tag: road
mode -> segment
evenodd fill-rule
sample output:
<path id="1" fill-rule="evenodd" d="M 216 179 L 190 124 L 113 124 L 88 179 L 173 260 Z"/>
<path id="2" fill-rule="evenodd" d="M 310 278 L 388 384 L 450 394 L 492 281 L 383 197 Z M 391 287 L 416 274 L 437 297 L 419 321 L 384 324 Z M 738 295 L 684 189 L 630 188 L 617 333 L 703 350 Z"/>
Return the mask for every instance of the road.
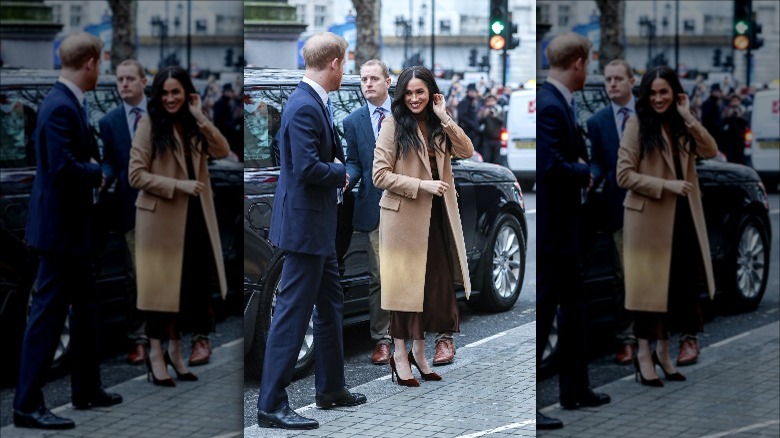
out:
<path id="1" fill-rule="evenodd" d="M 464 303 L 459 304 L 461 333 L 455 334 L 455 346 L 463 346 L 524 324 L 535 321 L 536 273 L 536 217 L 535 213 L 536 203 L 534 193 L 524 193 L 525 198 L 529 236 L 526 266 L 526 273 L 519 299 L 509 311 L 495 314 L 473 310 Z M 344 329 L 345 367 L 346 383 L 348 387 L 354 387 L 388 375 L 390 371 L 389 366 L 375 366 L 369 361 L 374 345 L 369 335 L 368 323 L 364 323 Z M 311 369 L 305 376 L 291 384 L 288 388 L 290 406 L 295 409 L 314 403 L 314 373 Z M 244 391 L 244 414 L 245 428 L 257 424 L 256 416 L 257 408 L 258 382 L 246 381 Z M 426 336 L 426 356 L 432 358 L 434 350 L 434 334 Z M 393 385 L 388 379 L 386 385 Z"/>
<path id="2" fill-rule="evenodd" d="M 780 195 L 772 192 L 769 196 L 770 212 L 770 219 L 772 230 L 769 280 L 763 300 L 755 311 L 738 314 L 717 313 L 711 320 L 705 320 L 704 331 L 699 337 L 702 348 L 773 322 L 780 320 L 780 252 Z M 589 333 L 589 346 L 591 353 L 589 371 L 591 386 L 595 388 L 627 376 L 633 373 L 632 365 L 622 366 L 614 364 L 614 346 L 610 332 L 602 331 Z M 543 378 L 539 376 L 537 382 L 537 405 L 541 407 L 553 405 L 558 402 L 558 376 Z M 684 374 L 686 368 L 680 368 Z M 673 334 L 672 340 L 677 340 Z"/>

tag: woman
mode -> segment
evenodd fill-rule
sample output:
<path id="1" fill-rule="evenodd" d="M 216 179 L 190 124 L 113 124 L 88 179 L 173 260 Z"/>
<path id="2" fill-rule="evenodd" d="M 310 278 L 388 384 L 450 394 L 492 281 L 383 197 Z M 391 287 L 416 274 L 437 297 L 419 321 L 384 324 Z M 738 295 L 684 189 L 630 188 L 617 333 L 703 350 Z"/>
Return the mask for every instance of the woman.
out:
<path id="1" fill-rule="evenodd" d="M 463 285 L 468 298 L 470 288 L 464 241 L 458 208 L 450 157 L 469 158 L 474 153 L 471 141 L 446 112 L 445 101 L 429 69 L 417 66 L 404 70 L 399 77 L 391 108 L 392 116 L 383 122 L 374 153 L 373 180 L 375 187 L 384 190 L 381 200 L 379 235 L 380 247 L 381 307 L 392 312 L 389 333 L 393 337 L 395 350 L 390 360 L 392 374 L 405 386 L 420 386 L 410 370 L 414 364 L 424 380 L 441 380 L 440 376 L 432 371 L 425 357 L 424 332 L 459 332 L 457 303 L 455 299 L 454 284 Z M 404 341 L 409 338 L 413 339 L 412 350 L 407 354 Z"/>
<path id="2" fill-rule="evenodd" d="M 180 380 L 197 380 L 196 376 L 188 371 L 182 358 L 180 334 L 180 323 L 190 322 L 194 332 L 205 333 L 209 332 L 208 301 L 212 274 L 216 272 L 222 297 L 227 293 L 225 274 L 207 163 L 208 156 L 219 158 L 229 155 L 229 147 L 226 140 L 202 112 L 200 99 L 187 72 L 179 67 L 169 67 L 160 71 L 154 78 L 151 97 L 148 103 L 148 115 L 139 122 L 130 152 L 129 179 L 131 186 L 140 189 L 136 204 L 136 249 L 138 308 L 146 312 L 146 326 L 151 348 L 146 364 L 155 385 L 176 386 L 167 371 L 167 365 L 171 365 Z M 161 341 L 168 338 L 168 349 L 163 354 Z M 186 313 L 183 318 L 177 318 L 182 308 Z"/>
<path id="3" fill-rule="evenodd" d="M 617 178 L 619 186 L 629 190 L 624 201 L 624 247 L 626 308 L 635 312 L 635 331 L 639 349 L 633 363 L 643 385 L 664 386 L 655 371 L 655 365 L 660 365 L 667 380 L 685 380 L 684 376 L 676 371 L 670 358 L 668 335 L 671 327 L 686 333 L 695 333 L 701 330 L 701 321 L 697 314 L 698 280 L 704 273 L 710 297 L 714 295 L 714 281 L 695 162 L 697 156 L 707 158 L 715 156 L 717 152 L 715 140 L 691 114 L 688 99 L 674 71 L 667 67 L 657 67 L 647 72 L 642 78 L 635 116 L 628 120 L 618 153 Z M 657 339 L 655 350 L 650 350 L 650 339 Z"/>

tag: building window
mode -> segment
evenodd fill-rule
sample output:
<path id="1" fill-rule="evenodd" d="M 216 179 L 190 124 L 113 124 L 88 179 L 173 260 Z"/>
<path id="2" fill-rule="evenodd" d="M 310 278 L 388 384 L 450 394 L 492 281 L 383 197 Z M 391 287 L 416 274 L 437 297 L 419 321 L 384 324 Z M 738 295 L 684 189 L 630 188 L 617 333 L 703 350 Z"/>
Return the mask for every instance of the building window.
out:
<path id="1" fill-rule="evenodd" d="M 296 5 L 296 13 L 298 22 L 301 23 L 305 24 L 306 22 L 306 4 L 298 4 L 300 5 Z"/>
<path id="2" fill-rule="evenodd" d="M 64 24 L 62 20 L 62 5 L 60 4 L 54 4 L 56 5 L 52 5 L 52 11 L 53 21 L 56 23 Z"/>
<path id="3" fill-rule="evenodd" d="M 551 4 L 537 4 L 537 22 L 542 23 L 551 24 L 551 19 L 550 14 Z"/>
<path id="4" fill-rule="evenodd" d="M 217 15 L 216 20 L 216 33 L 218 34 L 225 35 L 236 34 L 238 31 L 243 32 L 242 25 L 242 20 L 235 16 L 231 16 Z"/>
<path id="5" fill-rule="evenodd" d="M 447 19 L 448 20 L 440 20 L 440 25 L 439 32 L 442 34 L 450 35 L 451 33 L 451 20 Z"/>
<path id="6" fill-rule="evenodd" d="M 70 26 L 74 28 L 80 28 L 81 22 L 82 9 L 81 5 L 70 5 Z"/>
<path id="7" fill-rule="evenodd" d="M 322 5 L 314 5 L 314 27 L 320 28 L 325 26 L 326 14 L 326 7 Z"/>
<path id="8" fill-rule="evenodd" d="M 558 10 L 558 26 L 560 27 L 567 28 L 569 25 L 570 5 L 559 5 Z"/>

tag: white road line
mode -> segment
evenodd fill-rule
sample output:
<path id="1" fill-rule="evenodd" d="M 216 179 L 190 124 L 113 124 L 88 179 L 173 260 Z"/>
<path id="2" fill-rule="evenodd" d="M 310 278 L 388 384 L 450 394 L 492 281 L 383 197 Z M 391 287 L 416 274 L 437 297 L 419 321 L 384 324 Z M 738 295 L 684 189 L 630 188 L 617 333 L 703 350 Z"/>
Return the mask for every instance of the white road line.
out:
<path id="1" fill-rule="evenodd" d="M 768 213 L 771 215 L 776 214 L 780 214 L 780 209 L 774 209 L 776 210 L 772 210 Z"/>
<path id="2" fill-rule="evenodd" d="M 710 345 L 709 347 L 719 347 L 725 345 L 734 341 L 750 335 L 751 334 L 752 334 L 751 330 L 746 332 L 742 333 L 726 339 L 716 343 Z"/>
<path id="3" fill-rule="evenodd" d="M 535 420 L 527 420 L 519 423 L 514 423 L 499 427 L 494 429 L 483 431 L 478 432 L 466 435 L 461 435 L 456 438 L 475 438 L 490 434 L 518 428 L 531 424 L 535 424 Z"/>
<path id="4" fill-rule="evenodd" d="M 769 426 L 780 423 L 780 420 L 773 420 L 761 423 L 757 423 L 752 425 L 719 433 L 703 436 L 699 438 L 718 438 L 738 433 L 744 432 Z"/>
<path id="5" fill-rule="evenodd" d="M 230 432 L 212 437 L 213 438 L 228 438 L 239 437 L 243 437 L 243 431 L 238 431 L 240 432 Z"/>
<path id="6" fill-rule="evenodd" d="M 476 341 L 461 348 L 466 348 L 475 347 L 482 344 L 486 343 L 503 336 L 507 334 L 506 332 L 501 332 L 496 334 L 478 341 Z"/>
<path id="7" fill-rule="evenodd" d="M 533 210 L 528 210 L 526 211 L 526 215 L 536 214 L 536 209 L 531 209 Z"/>

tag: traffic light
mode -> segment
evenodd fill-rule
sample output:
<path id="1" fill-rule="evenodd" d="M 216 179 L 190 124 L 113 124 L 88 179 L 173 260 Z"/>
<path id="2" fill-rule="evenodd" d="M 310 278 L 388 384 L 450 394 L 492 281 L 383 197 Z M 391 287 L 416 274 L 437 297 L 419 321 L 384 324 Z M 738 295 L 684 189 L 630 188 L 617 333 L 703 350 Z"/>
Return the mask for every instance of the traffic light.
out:
<path id="1" fill-rule="evenodd" d="M 716 48 L 715 50 L 714 48 L 713 61 L 713 66 L 716 67 L 720 67 L 721 65 L 721 60 L 722 52 L 720 48 Z"/>
<path id="2" fill-rule="evenodd" d="M 752 31 L 750 34 L 750 46 L 752 50 L 758 49 L 763 46 L 764 42 L 763 38 L 760 38 L 759 36 L 762 30 L 762 26 L 755 19 L 755 14 L 752 14 Z"/>
<path id="3" fill-rule="evenodd" d="M 508 30 L 506 19 L 507 0 L 490 0 L 489 19 L 489 48 L 493 50 L 500 50 L 505 48 L 506 44 L 506 30 Z"/>
<path id="4" fill-rule="evenodd" d="M 752 6 L 752 0 L 734 0 L 733 33 L 733 38 L 732 40 L 733 48 L 737 50 L 745 50 L 751 47 L 751 37 L 754 33 L 752 27 L 752 16 L 751 12 Z"/>
<path id="5" fill-rule="evenodd" d="M 512 50 L 520 45 L 520 41 L 519 37 L 514 37 L 518 32 L 518 25 L 515 23 L 513 23 L 510 18 L 509 22 L 508 33 L 507 43 L 508 42 L 507 50 Z"/>
<path id="6" fill-rule="evenodd" d="M 469 66 L 474 67 L 478 66 L 477 65 L 477 50 L 475 49 L 471 49 L 469 59 Z"/>

